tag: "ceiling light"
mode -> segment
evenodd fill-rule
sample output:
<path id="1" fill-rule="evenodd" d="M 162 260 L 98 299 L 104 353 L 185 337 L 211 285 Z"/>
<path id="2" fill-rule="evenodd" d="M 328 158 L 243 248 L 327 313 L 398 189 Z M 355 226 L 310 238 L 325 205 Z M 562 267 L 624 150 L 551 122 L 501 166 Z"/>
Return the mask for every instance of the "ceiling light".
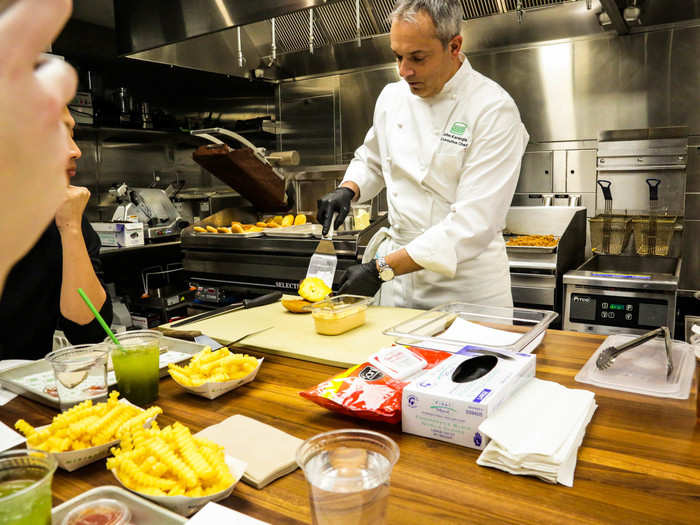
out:
<path id="1" fill-rule="evenodd" d="M 598 15 L 598 20 L 600 25 L 604 27 L 609 25 L 612 23 L 610 18 L 608 14 L 604 11 Z"/>

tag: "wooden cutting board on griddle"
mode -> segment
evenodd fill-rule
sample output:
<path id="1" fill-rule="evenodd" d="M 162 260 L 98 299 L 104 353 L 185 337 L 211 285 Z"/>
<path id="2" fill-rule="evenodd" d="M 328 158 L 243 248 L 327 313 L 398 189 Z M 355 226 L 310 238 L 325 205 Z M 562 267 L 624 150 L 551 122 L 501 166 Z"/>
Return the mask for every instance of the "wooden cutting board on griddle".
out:
<path id="1" fill-rule="evenodd" d="M 259 210 L 271 210 L 286 209 L 285 196 L 285 181 L 273 171 L 271 166 L 260 161 L 250 148 L 233 149 L 225 144 L 200 146 L 193 154 L 194 161 L 235 190 L 252 203 Z"/>

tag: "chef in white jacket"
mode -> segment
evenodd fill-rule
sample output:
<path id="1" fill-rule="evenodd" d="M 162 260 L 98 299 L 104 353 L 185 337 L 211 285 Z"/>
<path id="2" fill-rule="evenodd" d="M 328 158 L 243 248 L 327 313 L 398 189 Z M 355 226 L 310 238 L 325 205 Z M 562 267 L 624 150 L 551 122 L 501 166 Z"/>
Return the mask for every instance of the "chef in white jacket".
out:
<path id="1" fill-rule="evenodd" d="M 379 305 L 429 308 L 453 300 L 496 306 L 512 306 L 508 261 L 502 231 L 518 178 L 522 159 L 529 137 L 513 100 L 499 85 L 474 70 L 461 52 L 461 8 L 458 0 L 398 0 L 392 15 L 390 39 L 402 79 L 385 87 L 376 102 L 373 124 L 347 170 L 340 187 L 318 201 L 318 217 L 326 233 L 336 212 L 336 228 L 345 219 L 352 201 L 369 201 L 386 186 L 390 227 L 381 229 L 372 239 L 360 264 L 349 267 L 342 278 L 340 292 L 372 296 L 379 291 Z"/>

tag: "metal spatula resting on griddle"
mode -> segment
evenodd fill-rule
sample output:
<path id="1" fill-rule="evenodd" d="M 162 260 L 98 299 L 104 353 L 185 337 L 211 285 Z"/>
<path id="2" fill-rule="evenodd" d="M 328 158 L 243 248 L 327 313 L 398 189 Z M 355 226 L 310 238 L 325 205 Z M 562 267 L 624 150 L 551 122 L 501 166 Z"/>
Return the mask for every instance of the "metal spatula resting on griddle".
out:
<path id="1" fill-rule="evenodd" d="M 335 273 L 337 265 L 337 255 L 333 244 L 334 224 L 338 214 L 334 212 L 331 222 L 330 229 L 327 236 L 323 237 L 319 242 L 315 251 L 311 258 L 306 277 L 316 277 L 321 279 L 330 288 L 332 288 Z"/>

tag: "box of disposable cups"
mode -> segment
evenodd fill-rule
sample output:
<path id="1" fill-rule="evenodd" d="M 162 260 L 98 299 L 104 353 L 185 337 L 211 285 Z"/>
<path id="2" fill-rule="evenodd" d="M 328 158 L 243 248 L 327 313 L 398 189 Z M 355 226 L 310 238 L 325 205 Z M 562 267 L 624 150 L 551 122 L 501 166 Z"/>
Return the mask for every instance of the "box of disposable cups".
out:
<path id="1" fill-rule="evenodd" d="M 404 388 L 402 396 L 402 431 L 477 449 L 484 449 L 489 439 L 477 431 L 482 421 L 495 412 L 498 406 L 535 375 L 536 356 L 532 354 L 513 354 L 512 359 L 499 358 L 492 355 L 480 355 L 478 351 L 462 350 L 416 378 Z M 480 377 L 474 370 L 489 371 Z M 474 359 L 480 360 L 476 362 L 465 363 Z"/>

